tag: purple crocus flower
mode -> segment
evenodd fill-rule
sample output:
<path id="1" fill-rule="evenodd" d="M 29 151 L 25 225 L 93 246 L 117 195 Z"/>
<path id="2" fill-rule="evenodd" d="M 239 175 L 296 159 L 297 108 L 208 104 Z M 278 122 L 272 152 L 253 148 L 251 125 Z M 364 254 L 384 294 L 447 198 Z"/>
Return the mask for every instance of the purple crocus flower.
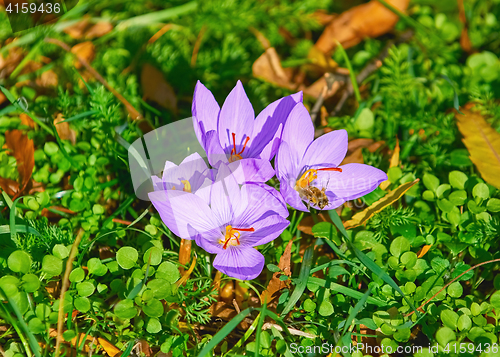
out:
<path id="1" fill-rule="evenodd" d="M 167 227 L 182 227 L 179 231 L 181 239 L 194 239 L 198 245 L 208 252 L 216 255 L 213 264 L 216 269 L 229 276 L 244 280 L 250 280 L 256 278 L 261 272 L 264 266 L 264 256 L 253 247 L 273 241 L 290 223 L 284 218 L 288 216 L 288 210 L 271 194 L 257 185 L 249 184 L 239 185 L 234 177 L 226 166 L 222 164 L 215 181 L 210 188 L 210 204 L 197 195 L 186 191 L 174 190 L 155 191 L 149 194 L 151 200 Z"/>
<path id="2" fill-rule="evenodd" d="M 272 103 L 261 112 L 257 117 L 240 81 L 236 85 L 227 97 L 221 109 L 212 94 L 199 80 L 195 89 L 192 109 L 194 130 L 200 143 L 205 150 L 212 166 L 217 167 L 222 163 L 227 165 L 240 183 L 245 182 L 265 182 L 275 175 L 269 162 L 274 156 L 279 145 L 279 139 L 284 124 L 290 112 L 297 103 L 302 102 L 302 92 L 282 98 Z"/>
<path id="3" fill-rule="evenodd" d="M 282 139 L 276 159 L 277 175 L 280 182 L 280 191 L 286 202 L 297 210 L 308 211 L 308 206 L 323 210 L 335 209 L 345 202 L 362 196 L 372 191 L 382 182 L 387 180 L 387 176 L 383 171 L 368 165 L 353 163 L 338 167 L 346 155 L 348 143 L 348 136 L 346 130 L 337 130 L 326 134 L 314 140 L 314 127 L 310 116 L 303 104 L 297 104 L 291 112 L 283 130 Z"/>

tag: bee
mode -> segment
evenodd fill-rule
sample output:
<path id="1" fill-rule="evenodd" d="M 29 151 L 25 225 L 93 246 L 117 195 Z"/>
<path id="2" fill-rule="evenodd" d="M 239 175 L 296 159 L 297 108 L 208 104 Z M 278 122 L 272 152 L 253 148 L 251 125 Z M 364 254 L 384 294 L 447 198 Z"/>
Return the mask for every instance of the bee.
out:
<path id="1" fill-rule="evenodd" d="M 299 193 L 302 199 L 307 200 L 308 206 L 315 205 L 322 209 L 330 204 L 328 198 L 325 193 L 326 188 L 322 188 L 321 190 L 316 187 L 312 186 L 308 186 L 305 188 L 300 188 Z"/>

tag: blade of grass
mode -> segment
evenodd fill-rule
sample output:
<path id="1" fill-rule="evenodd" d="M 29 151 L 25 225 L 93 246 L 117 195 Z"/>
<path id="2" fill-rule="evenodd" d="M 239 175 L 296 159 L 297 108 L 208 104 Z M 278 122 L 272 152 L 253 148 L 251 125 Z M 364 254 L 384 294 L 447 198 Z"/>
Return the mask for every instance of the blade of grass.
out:
<path id="1" fill-rule="evenodd" d="M 12 94 L 11 92 L 4 87 L 0 85 L 0 89 L 5 96 L 11 103 L 13 105 L 20 111 L 24 113 L 30 117 L 30 118 L 51 135 L 54 135 L 51 129 L 44 123 L 35 115 L 26 110 L 19 104 L 17 100 Z"/>
<path id="2" fill-rule="evenodd" d="M 241 321 L 251 312 L 255 310 L 255 308 L 250 307 L 240 312 L 238 315 L 237 315 L 223 327 L 220 331 L 216 333 L 208 343 L 203 348 L 198 355 L 198 357 L 204 357 L 208 355 L 212 349 L 213 349 L 228 335 L 232 332 Z"/>
<path id="3" fill-rule="evenodd" d="M 57 123 L 58 124 L 69 122 L 83 118 L 89 116 L 99 113 L 95 110 L 90 110 L 76 115 L 64 120 Z"/>
<path id="4" fill-rule="evenodd" d="M 342 55 L 346 63 L 347 67 L 349 71 L 349 74 L 352 85 L 356 99 L 359 105 L 361 101 L 361 97 L 357 81 L 350 61 L 348 56 L 346 52 L 338 40 L 337 43 L 337 47 L 339 51 Z"/>
<path id="5" fill-rule="evenodd" d="M 11 207 L 9 220 L 10 222 L 10 228 L 11 238 L 12 242 L 15 242 L 17 237 L 17 225 L 15 224 L 16 206 L 17 202 L 23 197 L 17 197 L 19 198 L 15 199 Z"/>
<path id="6" fill-rule="evenodd" d="M 37 230 L 32 227 L 27 225 L 17 224 L 16 226 L 15 224 L 16 233 L 27 233 L 42 237 L 41 236 L 41 235 Z M 9 225 L 3 225 L 1 226 L 0 227 L 0 234 L 4 234 L 11 233 L 11 226 Z"/>
<path id="7" fill-rule="evenodd" d="M 2 291 L 2 293 L 7 299 L 9 305 L 12 309 L 17 318 L 17 321 L 27 337 L 30 348 L 32 353 L 37 357 L 42 357 L 39 349 L 40 347 L 34 335 L 30 330 L 23 317 L 16 303 L 12 298 L 8 296 Z"/>
<path id="8" fill-rule="evenodd" d="M 121 354 L 121 357 L 128 357 L 132 351 L 132 350 L 134 346 L 135 341 L 130 341 L 127 346 L 126 350 Z"/>
<path id="9" fill-rule="evenodd" d="M 307 282 L 311 283 L 327 288 L 331 290 L 356 299 L 362 299 L 364 293 L 347 287 L 328 280 L 323 279 L 314 277 L 309 277 Z M 376 305 L 380 307 L 387 306 L 387 303 L 377 298 L 369 297 L 366 302 Z"/>
<path id="10" fill-rule="evenodd" d="M 12 317 L 10 313 L 7 308 L 7 305 L 3 303 L 0 303 L 0 305 L 4 311 L 5 315 L 4 317 L 4 315 L 0 313 L 0 316 L 8 322 L 13 327 L 22 343 L 23 347 L 26 352 L 26 354 L 30 357 L 32 356 L 31 350 L 29 344 L 17 323 Z M 4 292 L 0 286 L 0 294 L 6 296 Z"/>
<path id="11" fill-rule="evenodd" d="M 303 260 L 300 271 L 298 280 L 299 282 L 296 286 L 286 305 L 280 315 L 284 316 L 288 314 L 302 295 L 306 287 L 312 264 L 313 255 L 314 249 L 314 245 L 312 245 L 305 250 Z"/>
<path id="12" fill-rule="evenodd" d="M 258 324 L 260 320 L 260 317 L 261 313 L 259 313 L 259 314 L 252 324 L 247 330 L 244 335 L 230 350 L 226 352 L 225 356 L 228 355 L 233 355 L 229 353 L 231 353 L 241 347 L 248 339 L 253 333 L 257 327 Z"/>
<path id="13" fill-rule="evenodd" d="M 156 23 L 161 23 L 172 18 L 185 14 L 192 11 L 196 9 L 198 5 L 196 1 L 193 1 L 186 4 L 163 10 L 134 17 L 123 21 L 119 23 L 116 27 L 116 31 L 121 31 L 133 26 L 150 26 Z"/>
<path id="14" fill-rule="evenodd" d="M 345 335 L 346 332 L 349 327 L 352 323 L 354 319 L 357 315 L 363 308 L 368 299 L 371 294 L 371 288 L 369 288 L 365 293 L 362 298 L 358 301 L 354 308 L 351 310 L 345 323 L 344 328 L 341 335 Z"/>

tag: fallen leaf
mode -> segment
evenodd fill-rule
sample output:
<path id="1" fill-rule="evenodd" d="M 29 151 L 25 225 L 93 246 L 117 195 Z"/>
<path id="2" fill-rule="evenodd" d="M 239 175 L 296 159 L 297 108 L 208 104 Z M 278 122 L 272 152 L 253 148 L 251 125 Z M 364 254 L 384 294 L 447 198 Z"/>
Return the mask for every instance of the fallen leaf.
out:
<path id="1" fill-rule="evenodd" d="M 172 87 L 165 79 L 163 73 L 147 62 L 142 69 L 141 78 L 141 82 L 144 94 L 143 99 L 153 101 L 165 108 L 175 112 L 177 111 L 177 98 Z"/>
<path id="2" fill-rule="evenodd" d="M 47 88 L 48 87 L 56 87 L 58 84 L 58 75 L 52 70 L 47 70 L 42 73 L 36 80 L 36 84 L 41 87 Z"/>
<path id="3" fill-rule="evenodd" d="M 77 44 L 70 49 L 72 53 L 84 60 L 88 63 L 92 62 L 95 56 L 95 47 L 93 43 L 89 41 L 88 41 Z M 74 64 L 75 68 L 79 69 L 83 67 L 80 61 L 76 60 L 75 59 Z"/>
<path id="4" fill-rule="evenodd" d="M 68 122 L 63 122 L 65 119 L 62 113 L 59 113 L 55 119 L 54 120 L 54 124 L 56 129 L 59 136 L 62 140 L 70 140 L 73 145 L 75 145 L 76 141 L 76 132 L 72 129 L 70 127 Z"/>
<path id="5" fill-rule="evenodd" d="M 399 140 L 397 139 L 395 148 L 391 157 L 390 162 L 390 168 L 397 167 L 399 164 L 399 155 L 400 151 Z M 379 187 L 383 190 L 387 189 L 391 183 L 389 180 L 385 180 L 387 181 L 382 182 Z"/>
<path id="6" fill-rule="evenodd" d="M 106 21 L 100 21 L 89 28 L 84 37 L 87 39 L 92 39 L 101 37 L 108 33 L 113 29 L 113 26 L 110 22 Z"/>
<path id="7" fill-rule="evenodd" d="M 431 247 L 431 245 L 424 245 L 419 251 L 417 255 L 417 258 L 421 258 L 428 252 Z"/>
<path id="8" fill-rule="evenodd" d="M 84 38 L 87 39 L 92 39 L 100 37 L 110 32 L 113 28 L 112 24 L 108 21 L 102 20 L 94 24 L 89 16 L 85 15 L 84 18 L 72 25 L 64 29 L 64 32 L 74 39 L 80 39 Z"/>
<path id="9" fill-rule="evenodd" d="M 398 21 L 399 17 L 376 0 L 372 0 L 367 3 L 356 6 L 344 12 L 330 22 L 316 43 L 315 48 L 326 54 L 330 54 L 336 48 L 336 41 L 340 42 L 344 48 L 349 48 L 359 43 L 367 37 L 375 38 L 390 31 Z M 407 9 L 410 0 L 386 0 L 389 4 L 403 12 Z"/>
<path id="10" fill-rule="evenodd" d="M 179 263 L 182 265 L 186 265 L 190 261 L 191 249 L 191 240 L 181 239 L 181 242 L 179 252 Z M 181 266 L 179 269 L 180 273 L 183 274 L 185 269 Z"/>
<path id="11" fill-rule="evenodd" d="M 120 349 L 119 349 L 106 340 L 102 338 L 98 338 L 98 341 L 101 346 L 108 355 L 112 357 L 116 356 L 121 355 L 121 353 Z"/>
<path id="12" fill-rule="evenodd" d="M 227 320 L 229 320 L 236 316 L 237 314 L 233 305 L 229 303 L 227 303 L 223 301 L 219 301 L 219 302 L 213 304 L 210 308 L 210 312 L 213 317 L 218 317 Z"/>
<path id="13" fill-rule="evenodd" d="M 344 165 L 350 163 L 359 163 L 363 164 L 364 162 L 362 152 L 362 148 L 366 148 L 372 153 L 376 151 L 385 144 L 385 141 L 381 141 L 375 142 L 372 139 L 361 138 L 352 140 L 348 144 L 348 150 L 344 159 L 340 165 Z"/>
<path id="14" fill-rule="evenodd" d="M 20 130 L 13 130 L 5 132 L 5 139 L 7 148 L 9 149 L 16 160 L 20 180 L 19 189 L 15 196 L 16 197 L 22 193 L 22 192 L 27 186 L 30 180 L 34 166 L 34 145 L 33 140 L 29 139 L 27 135 Z"/>
<path id="15" fill-rule="evenodd" d="M 278 297 L 277 293 L 287 286 L 286 282 L 279 279 L 280 276 L 284 274 L 290 277 L 291 275 L 291 250 L 293 239 L 291 239 L 287 245 L 280 259 L 278 266 L 281 270 L 281 272 L 275 272 L 270 280 L 266 289 L 262 294 L 262 300 L 269 304 Z"/>
<path id="16" fill-rule="evenodd" d="M 294 90 L 296 86 L 291 82 L 292 72 L 291 68 L 286 70 L 282 67 L 280 59 L 274 47 L 270 47 L 253 63 L 252 68 L 253 74 L 256 78 L 260 78 L 275 85 L 289 89 Z"/>
<path id="17" fill-rule="evenodd" d="M 472 44 L 468 34 L 468 28 L 467 19 L 464 6 L 464 1 L 462 0 L 457 0 L 457 2 L 459 13 L 459 18 L 463 25 L 463 26 L 460 39 L 460 44 L 463 50 L 468 53 L 471 53 L 472 48 Z"/>
<path id="18" fill-rule="evenodd" d="M 414 185 L 420 180 L 418 179 L 401 185 L 396 189 L 390 192 L 386 195 L 368 207 L 364 210 L 355 214 L 349 221 L 344 222 L 344 227 L 347 229 L 355 228 L 364 224 L 374 215 L 395 202 Z"/>
<path id="19" fill-rule="evenodd" d="M 462 108 L 463 115 L 459 113 L 454 114 L 457 121 L 458 130 L 464 135 L 462 140 L 469 152 L 471 161 L 475 164 L 483 179 L 494 186 L 500 189 L 500 134 L 489 125 L 480 114 Z"/>

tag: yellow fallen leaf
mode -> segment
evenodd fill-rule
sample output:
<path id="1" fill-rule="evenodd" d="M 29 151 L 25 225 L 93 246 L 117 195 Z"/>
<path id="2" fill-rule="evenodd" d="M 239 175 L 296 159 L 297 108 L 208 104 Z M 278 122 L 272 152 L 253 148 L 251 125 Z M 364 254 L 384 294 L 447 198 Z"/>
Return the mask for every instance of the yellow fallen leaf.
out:
<path id="1" fill-rule="evenodd" d="M 108 355 L 112 357 L 119 355 L 121 351 L 109 342 L 106 340 L 102 338 L 98 338 L 98 341 L 101 346 Z"/>
<path id="2" fill-rule="evenodd" d="M 464 114 L 456 113 L 457 125 L 459 130 L 463 136 L 463 141 L 469 152 L 471 161 L 475 164 L 483 179 L 496 187 L 500 189 L 500 134 L 489 125 L 480 114 L 468 110 L 462 109 Z"/>
<path id="3" fill-rule="evenodd" d="M 351 220 L 344 222 L 344 228 L 349 229 L 354 228 L 364 224 L 374 215 L 395 202 L 414 185 L 420 180 L 418 179 L 401 185 L 396 189 L 388 193 L 388 194 L 377 201 L 364 210 L 354 215 Z"/>
<path id="4" fill-rule="evenodd" d="M 392 156 L 390 160 L 390 168 L 398 166 L 399 162 L 399 155 L 400 151 L 399 140 L 397 139 L 395 148 Z M 389 180 L 385 180 L 387 181 L 382 182 L 379 187 L 383 190 L 387 189 L 391 183 Z"/>
<path id="5" fill-rule="evenodd" d="M 417 255 L 418 258 L 421 258 L 422 257 L 428 252 L 431 247 L 431 245 L 424 245 L 420 250 Z"/>
<path id="6" fill-rule="evenodd" d="M 194 269 L 196 264 L 197 257 L 195 253 L 195 255 L 191 265 L 188 271 L 176 282 L 176 286 L 178 287 L 183 284 L 189 279 L 190 275 Z"/>

